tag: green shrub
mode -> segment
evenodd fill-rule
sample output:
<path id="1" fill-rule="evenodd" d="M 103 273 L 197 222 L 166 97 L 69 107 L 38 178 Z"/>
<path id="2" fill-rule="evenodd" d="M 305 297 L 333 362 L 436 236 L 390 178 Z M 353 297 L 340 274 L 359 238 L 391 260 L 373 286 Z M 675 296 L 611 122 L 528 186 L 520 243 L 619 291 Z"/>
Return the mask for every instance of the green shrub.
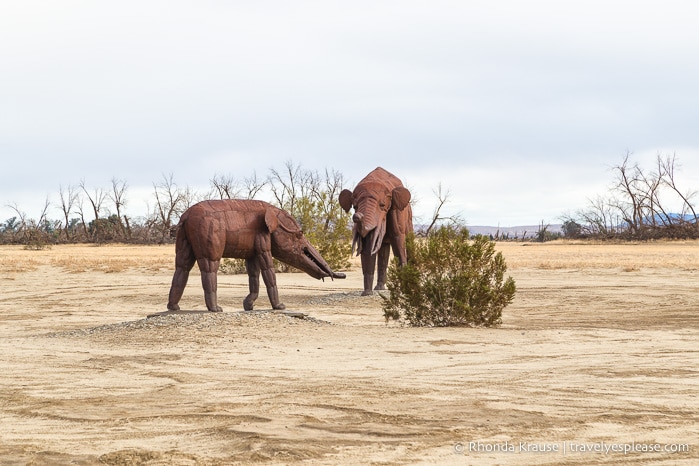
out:
<path id="1" fill-rule="evenodd" d="M 318 251 L 332 269 L 337 271 L 349 268 L 351 264 L 348 259 L 351 255 L 352 230 L 350 226 L 351 216 L 343 210 L 337 201 L 326 191 L 322 191 L 315 194 L 314 198 L 306 197 L 297 200 L 295 215 L 307 239 Z"/>
<path id="2" fill-rule="evenodd" d="M 510 277 L 503 278 L 507 268 L 501 252 L 495 252 L 495 243 L 480 235 L 470 241 L 467 229 L 444 225 L 425 238 L 417 239 L 412 235 L 406 242 L 409 263 L 400 268 L 394 260 L 389 269 L 386 285 L 390 293 L 384 300 L 383 307 L 386 320 L 393 319 L 415 326 L 498 326 L 501 322 L 502 309 L 512 302 L 516 289 L 514 280 Z"/>

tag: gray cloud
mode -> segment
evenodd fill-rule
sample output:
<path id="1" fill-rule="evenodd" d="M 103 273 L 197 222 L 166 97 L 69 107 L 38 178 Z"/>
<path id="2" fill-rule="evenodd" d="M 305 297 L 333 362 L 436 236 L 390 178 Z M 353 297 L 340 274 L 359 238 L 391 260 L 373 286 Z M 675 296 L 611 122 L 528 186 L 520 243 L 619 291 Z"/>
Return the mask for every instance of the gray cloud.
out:
<path id="1" fill-rule="evenodd" d="M 135 192 L 143 192 L 164 173 L 173 173 L 180 184 L 204 185 L 214 173 L 263 174 L 291 159 L 309 168 L 335 167 L 354 181 L 379 164 L 414 183 L 427 211 L 432 189 L 440 182 L 452 185 L 455 205 L 471 223 L 537 222 L 583 206 L 609 175 L 607 168 L 630 150 L 642 157 L 662 151 L 678 152 L 688 183 L 697 186 L 699 136 L 692 124 L 699 120 L 699 65 L 693 57 L 699 48 L 699 33 L 693 23 L 699 10 L 691 1 L 645 2 L 618 1 L 564 2 L 356 2 L 340 5 L 323 2 L 104 2 L 70 1 L 57 4 L 30 1 L 4 5 L 0 22 L 0 154 L 13 165 L 0 171 L 0 204 L 26 203 L 29 213 L 60 186 L 84 180 L 105 187 L 113 176 L 127 180 Z M 0 220 L 12 213 L 0 206 Z"/>

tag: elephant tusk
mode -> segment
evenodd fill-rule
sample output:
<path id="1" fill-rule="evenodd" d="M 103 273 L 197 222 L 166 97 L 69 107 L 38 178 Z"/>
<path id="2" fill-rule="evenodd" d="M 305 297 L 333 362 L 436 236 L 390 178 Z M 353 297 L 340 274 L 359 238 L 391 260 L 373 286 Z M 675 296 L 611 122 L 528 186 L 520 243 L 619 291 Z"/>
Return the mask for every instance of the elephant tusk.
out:
<path id="1" fill-rule="evenodd" d="M 374 231 L 373 243 L 371 251 L 372 255 L 376 254 L 381 247 L 385 235 L 386 229 L 386 222 L 385 220 L 379 224 L 379 225 Z"/>
<path id="2" fill-rule="evenodd" d="M 355 226 L 353 229 L 353 238 L 351 254 L 354 254 L 356 248 L 356 254 L 358 257 L 361 253 L 363 248 L 363 239 L 357 229 L 355 224 Z"/>

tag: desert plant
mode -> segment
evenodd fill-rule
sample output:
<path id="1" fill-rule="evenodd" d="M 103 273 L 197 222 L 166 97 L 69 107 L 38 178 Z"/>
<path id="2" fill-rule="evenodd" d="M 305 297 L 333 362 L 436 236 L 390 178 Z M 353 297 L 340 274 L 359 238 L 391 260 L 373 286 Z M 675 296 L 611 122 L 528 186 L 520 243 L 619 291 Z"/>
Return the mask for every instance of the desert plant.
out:
<path id="1" fill-rule="evenodd" d="M 506 265 L 502 254 L 495 251 L 495 243 L 480 235 L 471 240 L 467 229 L 453 226 L 441 226 L 425 238 L 417 239 L 412 234 L 407 241 L 408 264 L 400 268 L 394 260 L 389 269 L 386 284 L 390 294 L 384 297 L 383 308 L 386 320 L 393 319 L 415 326 L 498 326 L 501 322 L 502 309 L 513 300 L 516 288 L 512 277 L 505 279 Z"/>

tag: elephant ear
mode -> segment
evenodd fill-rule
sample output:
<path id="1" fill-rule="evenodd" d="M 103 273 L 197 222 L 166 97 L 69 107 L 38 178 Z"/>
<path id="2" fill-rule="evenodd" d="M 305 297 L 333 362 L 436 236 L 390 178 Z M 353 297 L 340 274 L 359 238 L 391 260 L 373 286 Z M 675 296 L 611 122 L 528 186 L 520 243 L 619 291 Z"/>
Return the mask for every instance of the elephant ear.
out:
<path id="1" fill-rule="evenodd" d="M 404 187 L 400 186 L 393 189 L 392 194 L 392 206 L 398 209 L 398 210 L 402 210 L 407 207 L 411 199 L 411 192 Z"/>
<path id="2" fill-rule="evenodd" d="M 298 235 L 302 233 L 299 223 L 295 220 L 293 216 L 286 211 L 280 210 L 277 216 L 278 223 L 279 227 L 289 233 L 296 234 Z"/>
<path id="3" fill-rule="evenodd" d="M 342 208 L 345 212 L 349 212 L 352 206 L 352 197 L 353 193 L 347 189 L 345 189 L 340 193 L 339 198 L 339 202 Z"/>
<path id="4" fill-rule="evenodd" d="M 277 216 L 277 212 L 273 209 L 269 208 L 265 212 L 265 222 L 267 226 L 270 233 L 273 233 L 277 229 L 279 225 L 279 221 Z"/>

